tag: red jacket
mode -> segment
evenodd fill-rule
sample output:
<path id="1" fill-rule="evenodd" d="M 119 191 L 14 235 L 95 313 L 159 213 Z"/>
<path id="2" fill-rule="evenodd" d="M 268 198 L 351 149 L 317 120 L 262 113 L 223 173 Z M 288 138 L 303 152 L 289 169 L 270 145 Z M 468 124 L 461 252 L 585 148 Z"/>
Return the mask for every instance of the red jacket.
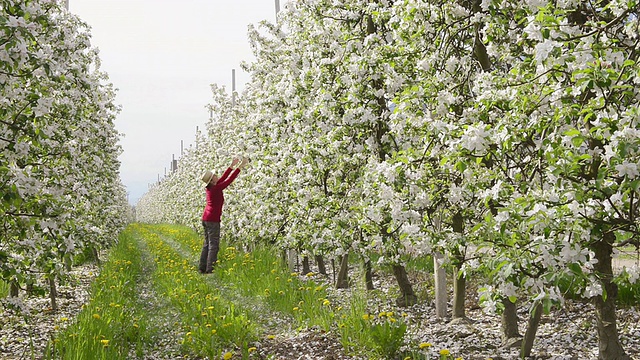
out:
<path id="1" fill-rule="evenodd" d="M 206 188 L 206 204 L 202 218 L 202 221 L 211 222 L 220 222 L 223 204 L 224 202 L 223 190 L 233 182 L 240 172 L 240 168 L 232 172 L 232 168 L 228 168 L 220 178 L 215 185 L 209 184 Z"/>

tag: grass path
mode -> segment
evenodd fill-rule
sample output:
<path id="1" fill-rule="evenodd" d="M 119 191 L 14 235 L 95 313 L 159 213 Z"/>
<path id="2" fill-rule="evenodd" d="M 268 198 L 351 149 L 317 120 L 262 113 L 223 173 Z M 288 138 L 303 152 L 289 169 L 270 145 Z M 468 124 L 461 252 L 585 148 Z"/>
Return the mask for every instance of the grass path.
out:
<path id="1" fill-rule="evenodd" d="M 153 328 L 151 332 L 151 341 L 144 344 L 139 354 L 135 354 L 137 359 L 176 359 L 182 357 L 179 341 L 184 335 L 180 325 L 180 315 L 176 308 L 172 306 L 169 300 L 162 296 L 157 292 L 153 283 L 152 275 L 155 271 L 156 265 L 143 238 L 137 233 L 136 238 L 137 245 L 140 250 L 141 275 L 139 278 L 138 291 L 138 301 L 142 308 L 144 313 L 148 315 L 148 322 Z"/>
<path id="2" fill-rule="evenodd" d="M 242 304 L 242 310 L 248 313 L 248 317 L 258 325 L 258 332 L 263 335 L 268 334 L 277 334 L 294 333 L 295 318 L 289 314 L 276 311 L 267 305 L 261 298 L 253 296 L 247 296 L 241 293 L 233 284 L 225 283 L 215 274 L 211 274 L 201 275 L 209 286 L 218 290 L 227 299 L 235 304 Z M 178 240 L 174 237 L 162 231 L 155 230 L 162 240 L 196 268 L 197 268 L 201 249 L 187 244 Z M 269 314 L 269 316 L 262 316 L 265 314 Z M 225 252 L 221 250 L 221 255 Z"/>

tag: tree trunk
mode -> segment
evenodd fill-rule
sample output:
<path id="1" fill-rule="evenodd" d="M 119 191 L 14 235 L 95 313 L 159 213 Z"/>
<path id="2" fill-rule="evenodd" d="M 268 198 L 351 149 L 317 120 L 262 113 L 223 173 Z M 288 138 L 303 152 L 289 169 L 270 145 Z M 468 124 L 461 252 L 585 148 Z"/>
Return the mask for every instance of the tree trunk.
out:
<path id="1" fill-rule="evenodd" d="M 533 345 L 537 331 L 543 311 L 543 307 L 541 302 L 537 302 L 532 306 L 534 306 L 531 314 L 529 320 L 527 328 L 522 344 L 520 358 L 523 359 L 530 356 Z"/>
<path id="2" fill-rule="evenodd" d="M 336 282 L 335 286 L 339 289 L 344 289 L 349 288 L 348 273 L 348 253 L 342 256 L 341 255 L 340 264 L 340 268 Z"/>
<path id="3" fill-rule="evenodd" d="M 302 274 L 308 274 L 311 272 L 309 260 L 308 256 L 303 256 L 302 264 L 303 266 Z"/>
<path id="4" fill-rule="evenodd" d="M 371 262 L 370 260 L 366 260 L 364 264 L 365 270 L 365 280 L 366 290 L 373 290 L 374 286 L 372 278 L 372 267 Z"/>
<path id="5" fill-rule="evenodd" d="M 600 295 L 594 297 L 592 300 L 595 306 L 598 332 L 599 350 L 599 360 L 626 360 L 631 359 L 625 352 L 620 342 L 617 328 L 616 307 L 615 303 L 617 296 L 617 286 L 613 281 L 612 256 L 612 245 L 615 240 L 615 234 L 611 232 L 606 232 L 603 236 L 602 240 L 596 241 L 591 243 L 590 247 L 594 252 L 595 256 L 598 261 L 594 266 L 594 270 L 599 277 L 603 288 L 604 296 Z"/>
<path id="6" fill-rule="evenodd" d="M 466 284 L 466 278 L 462 272 L 460 272 L 460 267 L 456 266 L 454 270 L 455 271 L 454 276 L 453 315 L 453 319 L 466 319 L 465 308 Z"/>
<path id="7" fill-rule="evenodd" d="M 95 262 L 99 265 L 100 265 L 99 253 L 95 247 L 92 247 L 91 249 L 94 259 Z"/>
<path id="8" fill-rule="evenodd" d="M 56 311 L 58 310 L 57 301 L 57 293 L 55 281 L 55 275 L 51 274 L 49 277 L 50 295 L 51 306 L 52 310 Z"/>
<path id="9" fill-rule="evenodd" d="M 18 297 L 19 293 L 19 287 L 17 282 L 15 281 L 11 281 L 10 284 L 10 297 Z"/>
<path id="10" fill-rule="evenodd" d="M 415 305 L 417 302 L 417 297 L 414 292 L 411 284 L 408 278 L 406 270 L 404 266 L 398 265 L 393 265 L 393 272 L 400 289 L 401 295 L 397 300 L 396 298 L 396 303 L 399 307 L 403 307 Z"/>
<path id="11" fill-rule="evenodd" d="M 503 298 L 502 302 L 504 306 L 504 310 L 501 316 L 502 327 L 503 335 L 503 345 L 506 347 L 520 347 L 521 340 L 522 336 L 518 333 L 518 322 L 517 309 L 516 304 L 512 302 L 507 298 Z"/>
<path id="12" fill-rule="evenodd" d="M 459 248 L 455 248 L 453 255 L 454 261 L 454 274 L 453 315 L 453 319 L 466 319 L 465 310 L 466 284 L 466 279 L 463 273 L 460 271 L 465 261 L 465 255 L 459 251 Z M 453 231 L 459 234 L 463 234 L 464 230 L 464 219 L 461 213 L 459 212 L 452 217 L 452 225 Z"/>
<path id="13" fill-rule="evenodd" d="M 323 275 L 327 275 L 327 272 L 325 264 L 324 259 L 321 255 L 315 255 L 315 260 L 317 264 L 318 268 L 318 273 L 319 273 Z"/>

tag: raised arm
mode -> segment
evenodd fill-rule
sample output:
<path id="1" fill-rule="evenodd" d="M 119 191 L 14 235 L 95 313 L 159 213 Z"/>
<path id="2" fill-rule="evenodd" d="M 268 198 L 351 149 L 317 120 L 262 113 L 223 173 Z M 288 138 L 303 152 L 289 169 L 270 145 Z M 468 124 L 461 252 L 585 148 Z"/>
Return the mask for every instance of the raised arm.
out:
<path id="1" fill-rule="evenodd" d="M 230 166 L 231 167 L 228 167 L 219 179 L 218 182 L 219 183 L 226 180 L 233 170 L 233 168 L 241 161 L 236 157 L 234 157 Z"/>
<path id="2" fill-rule="evenodd" d="M 218 187 L 221 189 L 225 189 L 228 186 L 233 182 L 240 172 L 241 169 L 249 162 L 249 158 L 244 156 L 242 160 L 236 169 L 232 173 L 230 167 L 227 171 L 231 172 L 231 174 L 231 175 L 223 179 L 221 178 L 216 185 Z M 236 157 L 233 162 L 232 165 L 234 165 L 239 161 Z"/>

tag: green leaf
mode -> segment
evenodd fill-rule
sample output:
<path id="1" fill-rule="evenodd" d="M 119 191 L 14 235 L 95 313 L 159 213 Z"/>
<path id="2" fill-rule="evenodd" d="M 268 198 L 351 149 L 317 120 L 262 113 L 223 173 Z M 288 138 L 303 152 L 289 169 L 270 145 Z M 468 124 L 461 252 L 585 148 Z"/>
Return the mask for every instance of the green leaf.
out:
<path id="1" fill-rule="evenodd" d="M 580 265 L 576 263 L 572 263 L 568 265 L 569 269 L 575 274 L 579 275 L 583 275 L 583 273 L 582 269 Z"/>
<path id="2" fill-rule="evenodd" d="M 571 141 L 572 141 L 572 144 L 576 147 L 580 147 L 583 143 L 585 139 L 583 136 L 575 136 L 577 137 L 573 137 Z"/>
<path id="3" fill-rule="evenodd" d="M 455 169 L 460 172 L 464 172 L 466 170 L 467 166 L 465 162 L 461 161 L 460 161 L 455 164 Z"/>
<path id="4" fill-rule="evenodd" d="M 581 134 L 581 132 L 577 129 L 574 128 L 574 129 L 567 130 L 564 134 L 564 135 L 569 136 L 576 136 Z"/>

